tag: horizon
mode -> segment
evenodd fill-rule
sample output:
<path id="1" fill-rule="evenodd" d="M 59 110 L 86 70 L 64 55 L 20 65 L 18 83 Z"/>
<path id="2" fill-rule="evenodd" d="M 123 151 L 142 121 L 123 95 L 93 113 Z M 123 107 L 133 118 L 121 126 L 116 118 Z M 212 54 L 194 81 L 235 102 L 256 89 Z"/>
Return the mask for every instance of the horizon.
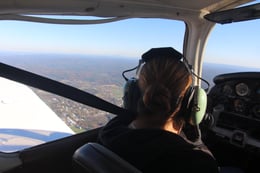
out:
<path id="1" fill-rule="evenodd" d="M 24 58 L 32 58 L 36 60 L 39 58 L 42 59 L 42 58 L 46 58 L 46 60 L 52 58 L 83 58 L 100 59 L 108 59 L 108 58 L 112 59 L 129 60 L 133 60 L 137 61 L 142 57 L 129 57 L 108 55 L 90 54 L 85 54 L 65 53 L 61 53 L 43 52 L 39 52 L 19 51 L 15 52 L 13 51 L 0 51 L 0 61 L 2 61 L 6 59 L 7 58 L 20 58 L 21 55 L 23 59 Z M 238 67 L 250 68 L 258 70 L 260 70 L 260 68 L 258 68 L 258 63 L 256 67 L 245 64 L 228 64 L 221 62 L 208 61 L 204 61 L 203 64 L 207 64 L 224 65 Z M 47 55 L 51 57 L 44 57 L 42 56 L 46 56 Z M 37 56 L 37 58 L 36 58 L 31 56 Z M 7 57 L 2 57 L 4 56 L 9 56 Z"/>
<path id="2" fill-rule="evenodd" d="M 52 78 L 54 76 L 58 80 L 62 79 L 65 80 L 67 79 L 58 75 L 63 74 L 62 71 L 68 71 L 65 69 L 71 69 L 70 73 L 80 75 L 78 74 L 84 71 L 89 72 L 94 72 L 92 77 L 98 78 L 97 74 L 103 74 L 109 78 L 107 75 L 113 71 L 113 76 L 116 77 L 116 76 L 120 77 L 119 80 L 116 78 L 112 80 L 115 84 L 123 85 L 124 81 L 120 73 L 126 70 L 130 69 L 134 67 L 138 64 L 138 58 L 125 58 L 106 56 L 81 55 L 67 54 L 53 54 L 47 54 L 52 56 L 46 56 L 46 54 L 34 54 L 21 54 L 21 57 L 14 54 L 4 58 L 0 56 L 0 62 L 10 65 L 41 75 Z M 243 65 L 225 64 L 210 62 L 204 62 L 202 72 L 202 78 L 206 79 L 212 87 L 213 83 L 213 79 L 216 75 L 228 73 L 247 72 L 260 72 L 259 68 L 244 66 Z M 59 70 L 56 76 L 54 73 L 50 76 L 48 76 L 48 72 L 45 71 L 49 69 L 50 70 Z M 130 74 L 126 76 L 130 76 L 135 75 L 135 71 L 128 73 Z M 85 80 L 92 79 L 88 74 Z M 206 87 L 203 81 L 201 86 Z M 39 55 L 38 58 L 34 58 L 35 55 Z M 79 75 L 84 79 L 84 76 Z M 54 61 L 49 61 L 51 59 Z M 106 80 L 103 79 L 105 83 Z"/>

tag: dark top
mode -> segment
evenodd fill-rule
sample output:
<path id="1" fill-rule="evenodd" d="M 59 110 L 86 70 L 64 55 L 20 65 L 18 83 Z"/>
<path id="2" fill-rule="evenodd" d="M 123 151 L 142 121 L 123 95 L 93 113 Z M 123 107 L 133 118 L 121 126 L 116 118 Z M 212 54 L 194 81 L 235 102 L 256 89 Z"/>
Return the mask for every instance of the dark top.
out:
<path id="1" fill-rule="evenodd" d="M 127 115 L 121 115 L 111 120 L 101 131 L 99 135 L 99 142 L 103 145 L 111 150 L 127 161 L 140 170 L 145 173 L 153 173 L 157 172 L 168 173 L 184 173 L 188 172 L 211 173 L 217 173 L 218 169 L 216 161 L 207 148 L 201 141 L 195 145 L 189 142 L 179 135 L 164 130 L 156 129 L 132 129 L 128 127 L 133 118 Z"/>

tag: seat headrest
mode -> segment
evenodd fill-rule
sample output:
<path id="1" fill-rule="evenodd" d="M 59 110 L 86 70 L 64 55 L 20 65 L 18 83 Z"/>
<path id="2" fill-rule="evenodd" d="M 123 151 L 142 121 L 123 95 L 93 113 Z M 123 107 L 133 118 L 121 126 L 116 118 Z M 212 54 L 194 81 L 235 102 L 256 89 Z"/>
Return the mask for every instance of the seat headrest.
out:
<path id="1" fill-rule="evenodd" d="M 125 173 L 141 173 L 141 171 L 140 171 L 132 165 L 124 160 L 116 154 L 109 150 L 103 146 L 97 143 L 87 143 L 81 147 L 76 150 L 73 156 L 73 161 L 75 165 L 75 171 L 79 173 L 110 173 L 124 172 Z"/>

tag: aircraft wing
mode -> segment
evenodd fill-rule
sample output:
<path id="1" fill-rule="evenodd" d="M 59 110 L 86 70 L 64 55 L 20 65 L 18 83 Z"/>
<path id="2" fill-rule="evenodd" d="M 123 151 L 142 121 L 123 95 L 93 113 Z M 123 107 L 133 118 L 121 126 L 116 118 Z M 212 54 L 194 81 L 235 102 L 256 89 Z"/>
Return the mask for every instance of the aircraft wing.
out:
<path id="1" fill-rule="evenodd" d="M 0 151 L 14 151 L 36 145 L 53 140 L 68 136 L 75 133 L 38 97 L 28 86 L 3 78 L 0 78 Z"/>

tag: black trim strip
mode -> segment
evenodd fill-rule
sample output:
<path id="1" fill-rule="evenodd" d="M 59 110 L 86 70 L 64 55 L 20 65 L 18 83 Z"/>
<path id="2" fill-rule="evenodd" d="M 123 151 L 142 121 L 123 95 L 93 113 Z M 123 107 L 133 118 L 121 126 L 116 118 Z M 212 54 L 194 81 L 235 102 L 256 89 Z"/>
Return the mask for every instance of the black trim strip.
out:
<path id="1" fill-rule="evenodd" d="M 232 80 L 236 80 L 240 79 L 238 80 L 249 79 L 253 79 L 255 80 L 260 79 L 260 72 L 238 72 L 234 73 L 230 73 L 222 74 L 215 76 L 213 80 L 215 84 L 217 84 Z"/>
<path id="2" fill-rule="evenodd" d="M 0 63 L 0 76 L 15 81 L 34 87 L 39 89 L 53 93 L 75 101 L 101 110 L 118 115 L 122 114 L 126 114 L 128 111 L 125 109 L 115 105 L 100 98 L 84 91 L 80 90 L 76 88 L 59 82 L 39 75 L 30 72 L 2 63 Z"/>
<path id="3" fill-rule="evenodd" d="M 212 22 L 223 24 L 229 24 L 227 23 L 246 21 L 251 20 L 260 19 L 260 3 L 255 3 L 257 4 L 254 4 L 237 8 L 221 11 L 210 13 L 204 16 L 204 18 Z"/>

